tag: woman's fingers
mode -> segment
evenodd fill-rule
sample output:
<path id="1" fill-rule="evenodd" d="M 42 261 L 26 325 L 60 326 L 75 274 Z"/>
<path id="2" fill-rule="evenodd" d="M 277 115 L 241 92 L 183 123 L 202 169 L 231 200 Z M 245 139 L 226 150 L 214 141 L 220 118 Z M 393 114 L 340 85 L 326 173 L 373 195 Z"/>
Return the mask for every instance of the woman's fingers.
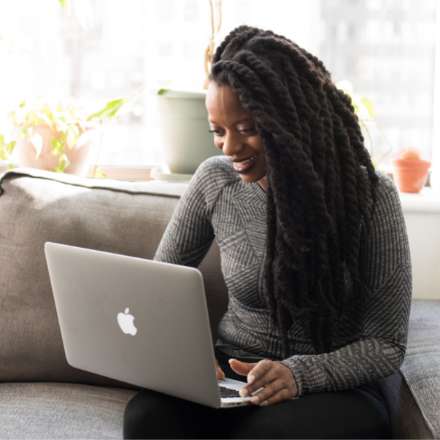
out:
<path id="1" fill-rule="evenodd" d="M 217 380 L 224 380 L 225 378 L 225 374 L 221 368 L 222 367 L 217 366 L 216 369 L 216 374 Z"/>
<path id="2" fill-rule="evenodd" d="M 264 359 L 256 364 L 254 368 L 249 372 L 248 376 L 248 384 L 242 388 L 241 393 L 244 396 L 252 395 L 251 394 L 267 384 L 273 381 L 277 377 L 277 373 L 274 368 L 273 362 L 267 359 Z"/>
<path id="3" fill-rule="evenodd" d="M 259 396 L 259 392 L 257 396 L 255 396 L 256 400 L 254 401 L 252 398 L 251 402 L 257 405 L 264 406 L 275 404 L 288 399 L 292 398 L 291 392 L 286 387 L 282 387 L 275 391 L 271 390 L 271 395 L 269 392 L 265 395 Z"/>
<path id="4" fill-rule="evenodd" d="M 216 376 L 217 380 L 224 380 L 225 378 L 225 374 L 222 369 L 219 365 L 217 359 L 215 360 L 216 368 Z"/>
<path id="5" fill-rule="evenodd" d="M 255 363 L 243 362 L 233 358 L 229 359 L 229 364 L 232 370 L 236 373 L 240 375 L 247 376 L 250 371 L 258 364 Z"/>
<path id="6" fill-rule="evenodd" d="M 252 397 L 251 402 L 252 403 L 259 405 L 267 401 L 272 401 L 275 396 L 281 395 L 285 395 L 285 398 L 292 398 L 292 392 L 289 388 L 289 384 L 282 379 L 278 378 L 270 383 L 266 384 L 259 392 Z"/>
<path id="7" fill-rule="evenodd" d="M 258 391 L 251 399 L 251 403 L 259 405 L 266 405 L 275 403 L 296 397 L 297 393 L 297 386 L 290 369 L 279 362 L 267 360 L 260 361 L 249 373 L 248 379 L 255 378 L 251 381 L 239 391 L 242 396 L 249 396 Z"/>
<path id="8" fill-rule="evenodd" d="M 249 372 L 248 378 L 249 382 L 241 390 L 241 396 L 249 396 L 268 384 L 272 382 L 278 378 L 278 375 L 276 369 L 268 367 L 263 370 L 253 371 Z"/>

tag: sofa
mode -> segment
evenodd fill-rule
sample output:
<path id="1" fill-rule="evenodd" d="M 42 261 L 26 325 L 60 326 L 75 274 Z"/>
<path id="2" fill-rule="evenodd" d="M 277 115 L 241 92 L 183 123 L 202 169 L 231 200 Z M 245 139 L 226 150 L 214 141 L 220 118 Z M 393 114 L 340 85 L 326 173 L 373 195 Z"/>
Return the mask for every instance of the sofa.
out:
<path id="1" fill-rule="evenodd" d="M 151 259 L 180 196 L 185 188 L 184 184 L 166 184 L 154 181 L 140 182 L 125 182 L 106 179 L 92 179 L 23 168 L 4 172 L 0 178 L 0 420 L 0 438 L 122 438 L 123 414 L 126 404 L 137 391 L 136 387 L 70 367 L 65 358 L 43 250 L 44 242 L 51 241 Z M 414 299 L 412 303 L 407 353 L 400 371 L 380 382 L 387 400 L 395 438 L 440 438 L 440 301 Z M 205 282 L 210 320 L 214 338 L 217 324 L 227 304 L 226 288 L 221 274 L 218 248 L 214 243 L 200 266 Z"/>

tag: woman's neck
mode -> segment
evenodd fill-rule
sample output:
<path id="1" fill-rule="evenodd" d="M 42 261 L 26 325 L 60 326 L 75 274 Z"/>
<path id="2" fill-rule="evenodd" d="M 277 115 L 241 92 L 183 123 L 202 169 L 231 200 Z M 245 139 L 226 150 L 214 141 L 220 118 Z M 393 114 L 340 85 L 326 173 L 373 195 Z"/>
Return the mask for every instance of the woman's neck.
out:
<path id="1" fill-rule="evenodd" d="M 257 182 L 261 187 L 263 190 L 267 192 L 268 186 L 267 176 L 265 176 Z"/>

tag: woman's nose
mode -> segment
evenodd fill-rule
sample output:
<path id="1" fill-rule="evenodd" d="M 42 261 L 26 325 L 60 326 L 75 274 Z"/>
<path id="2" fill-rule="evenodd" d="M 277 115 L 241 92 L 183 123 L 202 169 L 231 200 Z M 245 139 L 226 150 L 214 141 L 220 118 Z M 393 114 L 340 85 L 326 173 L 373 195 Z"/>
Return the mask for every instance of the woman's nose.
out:
<path id="1" fill-rule="evenodd" d="M 240 152 L 243 147 L 242 139 L 241 138 L 238 134 L 233 133 L 229 133 L 225 135 L 224 140 L 222 147 L 223 154 L 229 156 L 235 156 Z"/>

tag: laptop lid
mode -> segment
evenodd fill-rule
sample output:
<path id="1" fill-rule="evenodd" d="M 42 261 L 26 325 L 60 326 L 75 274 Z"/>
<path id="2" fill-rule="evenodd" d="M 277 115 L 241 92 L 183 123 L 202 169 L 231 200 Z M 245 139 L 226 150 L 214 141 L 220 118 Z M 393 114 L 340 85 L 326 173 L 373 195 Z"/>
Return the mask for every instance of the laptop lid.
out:
<path id="1" fill-rule="evenodd" d="M 67 361 L 71 366 L 129 383 L 214 407 L 220 407 L 220 398 L 215 371 L 215 360 L 202 275 L 198 269 L 106 252 L 47 242 L 44 248 Z"/>

